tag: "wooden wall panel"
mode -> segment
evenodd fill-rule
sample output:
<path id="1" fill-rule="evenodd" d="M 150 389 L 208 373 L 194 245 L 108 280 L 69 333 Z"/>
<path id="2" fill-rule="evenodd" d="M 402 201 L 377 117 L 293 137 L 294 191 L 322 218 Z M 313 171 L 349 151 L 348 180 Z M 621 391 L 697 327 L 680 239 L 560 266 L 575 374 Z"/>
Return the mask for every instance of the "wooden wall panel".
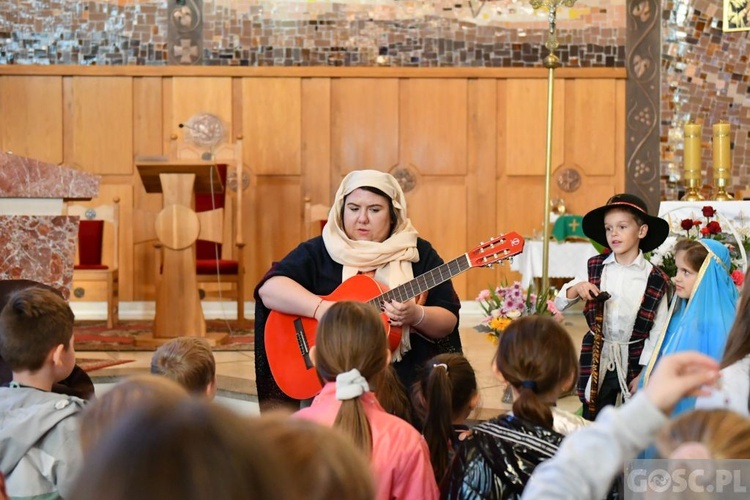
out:
<path id="1" fill-rule="evenodd" d="M 312 203 L 329 204 L 333 197 L 335 186 L 332 185 L 332 141 L 331 80 L 323 78 L 302 79 L 301 143 L 304 153 L 301 160 L 304 173 L 303 190 L 305 196 L 309 197 Z"/>
<path id="2" fill-rule="evenodd" d="M 254 172 L 258 175 L 301 175 L 301 80 L 297 78 L 245 78 L 243 82 L 243 92 L 244 110 L 243 115 L 245 158 L 253 167 Z"/>
<path id="3" fill-rule="evenodd" d="M 262 216 L 256 219 L 256 230 L 249 242 L 253 249 L 255 265 L 252 270 L 254 274 L 247 278 L 254 285 L 270 267 L 273 262 L 281 259 L 302 241 L 302 228 L 298 218 L 302 216 L 303 210 L 303 200 L 302 187 L 298 178 L 281 176 L 258 176 L 254 193 L 256 207 L 261 207 Z"/>
<path id="4" fill-rule="evenodd" d="M 401 80 L 400 106 L 402 126 L 400 137 L 401 142 L 400 159 L 403 166 L 415 166 L 422 175 L 465 175 L 467 171 L 467 89 L 468 81 L 464 79 L 450 79 L 442 80 L 413 78 Z"/>
<path id="5" fill-rule="evenodd" d="M 568 83 L 564 98 L 566 102 L 565 129 L 565 154 L 566 162 L 574 161 L 587 175 L 598 175 L 613 176 L 616 171 L 616 123 L 617 111 L 616 88 L 614 80 L 580 79 Z"/>
<path id="6" fill-rule="evenodd" d="M 186 137 L 186 130 L 178 128 L 180 123 L 185 123 L 196 114 L 205 113 L 213 114 L 219 117 L 226 128 L 226 141 L 233 141 L 234 135 L 232 128 L 233 121 L 232 112 L 232 80 L 228 77 L 214 77 L 210 78 L 190 77 L 172 78 L 170 101 L 171 116 L 165 116 L 164 124 L 170 128 L 168 136 L 176 134 L 181 141 Z"/>
<path id="7" fill-rule="evenodd" d="M 466 219 L 467 193 L 464 176 L 425 176 L 422 180 L 418 188 L 407 194 L 408 212 L 409 217 L 421 236 L 429 241 L 446 262 L 453 259 L 466 252 L 466 233 L 467 223 Z M 466 273 L 453 280 L 457 293 L 461 296 L 465 296 L 467 287 Z"/>
<path id="8" fill-rule="evenodd" d="M 467 219 L 467 250 L 495 236 L 498 227 L 495 207 L 499 196 L 504 199 L 503 193 L 496 191 L 497 165 L 496 147 L 498 127 L 496 109 L 498 98 L 496 91 L 497 86 L 495 81 L 490 79 L 469 80 L 468 89 L 468 168 L 466 180 L 467 205 L 466 209 Z M 467 293 L 463 296 L 468 299 L 473 299 L 478 291 L 486 287 L 490 283 L 496 283 L 498 278 L 497 269 L 483 269 L 471 269 L 466 276 Z M 503 228 L 498 229 L 503 232 Z"/>
<path id="9" fill-rule="evenodd" d="M 62 76 L 2 76 L 0 82 L 0 149 L 24 156 L 57 164 L 63 162 L 63 97 Z"/>
<path id="10" fill-rule="evenodd" d="M 331 85 L 331 145 L 333 168 L 336 174 L 331 180 L 333 184 L 338 184 L 337 178 L 356 169 L 369 168 L 388 171 L 399 163 L 399 81 L 395 79 L 356 79 L 333 79 Z"/>
<path id="11" fill-rule="evenodd" d="M 133 163 L 133 155 L 168 155 L 173 135 L 183 136 L 177 125 L 199 112 L 218 114 L 228 127 L 228 141 L 243 135 L 243 161 L 250 176 L 250 187 L 244 192 L 243 213 L 248 294 L 274 260 L 279 260 L 302 239 L 303 199 L 307 194 L 316 202 L 329 203 L 343 175 L 356 168 L 374 168 L 387 171 L 398 165 L 416 171 L 417 188 L 408 193 L 409 213 L 420 233 L 434 244 L 444 259 L 451 259 L 495 235 L 514 230 L 528 237 L 541 232 L 543 213 L 547 79 L 536 73 L 437 77 L 405 71 L 395 74 L 363 71 L 349 73 L 264 74 L 154 71 L 122 77 L 122 73 L 109 73 L 99 71 L 0 77 L 0 147 L 26 147 L 30 156 L 51 161 L 58 159 L 104 176 L 100 198 L 118 194 L 122 200 L 121 295 L 123 300 L 154 300 L 154 250 L 150 242 L 135 243 L 137 224 L 161 210 L 161 195 L 145 193 Z M 561 76 L 555 80 L 555 122 L 553 170 L 562 165 L 579 165 L 584 172 L 580 190 L 565 194 L 553 185 L 553 196 L 563 196 L 570 213 L 583 213 L 624 189 L 625 87 L 622 75 L 600 78 Z M 461 299 L 471 300 L 488 284 L 518 277 L 503 267 L 490 270 L 471 270 L 455 280 Z M 20 134 L 18 123 L 28 122 L 24 127 L 41 127 L 33 134 Z M 46 113 L 45 121 L 26 118 Z"/>
<path id="12" fill-rule="evenodd" d="M 73 77 L 71 85 L 70 105 L 72 125 L 71 136 L 71 159 L 73 163 L 88 172 L 105 175 L 133 174 L 133 92 L 132 77 Z"/>
<path id="13" fill-rule="evenodd" d="M 547 80 L 512 79 L 498 83 L 504 85 L 503 93 L 506 99 L 502 104 L 502 111 L 498 110 L 498 122 L 503 124 L 502 136 L 505 140 L 504 144 L 498 143 L 498 158 L 503 159 L 503 167 L 506 175 L 544 175 L 546 163 L 547 82 Z M 566 81 L 556 79 L 554 87 L 553 134 L 552 167 L 553 171 L 562 161 L 564 156 L 565 90 Z"/>

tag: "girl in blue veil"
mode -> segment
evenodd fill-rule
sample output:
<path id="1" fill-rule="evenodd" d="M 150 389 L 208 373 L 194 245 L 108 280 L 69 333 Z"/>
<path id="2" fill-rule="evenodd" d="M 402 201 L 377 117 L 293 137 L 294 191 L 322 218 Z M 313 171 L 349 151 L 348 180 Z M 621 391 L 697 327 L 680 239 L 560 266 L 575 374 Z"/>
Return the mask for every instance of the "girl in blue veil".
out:
<path id="1" fill-rule="evenodd" d="M 653 368 L 662 356 L 682 351 L 697 351 L 721 361 L 727 338 L 735 318 L 738 298 L 738 291 L 730 275 L 731 260 L 729 251 L 725 245 L 715 240 L 706 238 L 698 240 L 680 240 L 675 247 L 675 261 L 677 265 L 677 274 L 674 279 L 676 291 L 669 310 L 666 329 L 659 338 L 641 381 L 641 385 L 647 384 Z M 682 398 L 674 409 L 672 417 L 693 409 L 695 405 L 695 398 Z"/>

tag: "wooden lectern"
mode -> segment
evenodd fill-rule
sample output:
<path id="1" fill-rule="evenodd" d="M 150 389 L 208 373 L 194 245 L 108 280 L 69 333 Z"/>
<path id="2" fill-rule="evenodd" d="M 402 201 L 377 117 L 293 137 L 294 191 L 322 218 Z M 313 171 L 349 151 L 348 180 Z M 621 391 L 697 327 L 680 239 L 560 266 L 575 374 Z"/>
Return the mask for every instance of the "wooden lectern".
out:
<path id="1" fill-rule="evenodd" d="M 156 239 L 163 248 L 163 256 L 161 278 L 157 281 L 156 312 L 153 335 L 145 335 L 135 341 L 138 346 L 158 346 L 173 338 L 183 336 L 196 336 L 205 337 L 211 345 L 221 344 L 229 335 L 225 333 L 208 334 L 199 296 L 195 259 L 195 243 L 197 239 L 218 242 L 222 241 L 223 208 L 199 213 L 194 212 L 194 193 L 221 193 L 224 189 L 215 163 L 211 161 L 192 160 L 178 161 L 137 161 L 136 165 L 147 193 L 163 193 L 163 208 L 153 220 L 153 226 L 138 228 L 145 239 Z"/>

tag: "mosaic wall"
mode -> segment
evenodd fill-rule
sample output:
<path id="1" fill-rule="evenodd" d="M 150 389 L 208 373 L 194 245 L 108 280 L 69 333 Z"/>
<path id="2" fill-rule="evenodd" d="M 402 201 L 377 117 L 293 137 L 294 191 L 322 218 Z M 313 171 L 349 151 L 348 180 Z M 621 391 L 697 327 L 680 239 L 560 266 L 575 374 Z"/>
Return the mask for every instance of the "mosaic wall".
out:
<path id="1" fill-rule="evenodd" d="M 722 32 L 722 6 L 720 0 L 671 0 L 664 3 L 662 34 L 661 124 L 662 192 L 669 199 L 676 199 L 681 183 L 683 148 L 683 125 L 689 121 L 703 122 L 702 155 L 704 184 L 712 184 L 712 153 L 711 149 L 712 125 L 720 121 L 731 123 L 732 139 L 733 176 L 732 183 L 735 189 L 748 189 L 750 182 L 750 66 L 747 61 L 750 54 L 750 31 Z"/>
<path id="2" fill-rule="evenodd" d="M 0 0 L 0 64 L 129 64 L 152 65 L 174 64 L 307 66 L 320 65 L 364 66 L 382 65 L 426 67 L 444 66 L 541 67 L 548 23 L 546 11 L 534 11 L 527 0 L 406 0 L 282 1 L 234 0 L 228 1 L 164 0 L 156 2 L 121 0 L 112 3 L 75 0 Z M 560 46 L 558 55 L 566 67 L 623 67 L 625 56 L 625 0 L 578 0 L 573 8 L 561 8 L 558 14 Z M 199 20 L 202 24 L 202 37 L 174 37 L 174 31 L 193 29 Z"/>

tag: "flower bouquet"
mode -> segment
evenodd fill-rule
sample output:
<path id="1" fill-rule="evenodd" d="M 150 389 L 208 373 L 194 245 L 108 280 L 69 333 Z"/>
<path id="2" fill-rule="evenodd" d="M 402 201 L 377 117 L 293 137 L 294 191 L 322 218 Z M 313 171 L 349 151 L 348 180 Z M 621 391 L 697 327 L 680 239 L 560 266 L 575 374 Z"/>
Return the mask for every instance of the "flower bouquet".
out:
<path id="1" fill-rule="evenodd" d="M 556 292 L 552 287 L 539 294 L 534 294 L 532 287 L 527 291 L 523 290 L 520 282 L 515 282 L 509 286 L 499 286 L 494 289 L 486 289 L 481 291 L 476 299 L 486 316 L 479 325 L 473 327 L 478 331 L 486 334 L 487 338 L 496 346 L 499 342 L 500 337 L 507 326 L 514 320 L 524 316 L 535 315 L 550 315 L 560 322 L 564 319 L 562 314 L 554 305 L 554 297 Z M 512 403 L 512 392 L 508 384 L 502 402 L 507 403 Z"/>
<path id="2" fill-rule="evenodd" d="M 729 220 L 723 217 L 711 206 L 704 206 L 701 210 L 704 220 L 687 218 L 672 222 L 671 233 L 660 247 L 651 252 L 649 259 L 652 264 L 661 267 L 669 277 L 674 277 L 676 273 L 676 265 L 674 257 L 674 247 L 678 240 L 686 238 L 692 239 L 709 238 L 722 242 L 729 250 L 731 258 L 731 266 L 730 273 L 734 282 L 738 288 L 743 286 L 747 261 L 747 253 L 750 249 L 750 235 L 746 229 L 742 228 L 738 231 Z"/>

